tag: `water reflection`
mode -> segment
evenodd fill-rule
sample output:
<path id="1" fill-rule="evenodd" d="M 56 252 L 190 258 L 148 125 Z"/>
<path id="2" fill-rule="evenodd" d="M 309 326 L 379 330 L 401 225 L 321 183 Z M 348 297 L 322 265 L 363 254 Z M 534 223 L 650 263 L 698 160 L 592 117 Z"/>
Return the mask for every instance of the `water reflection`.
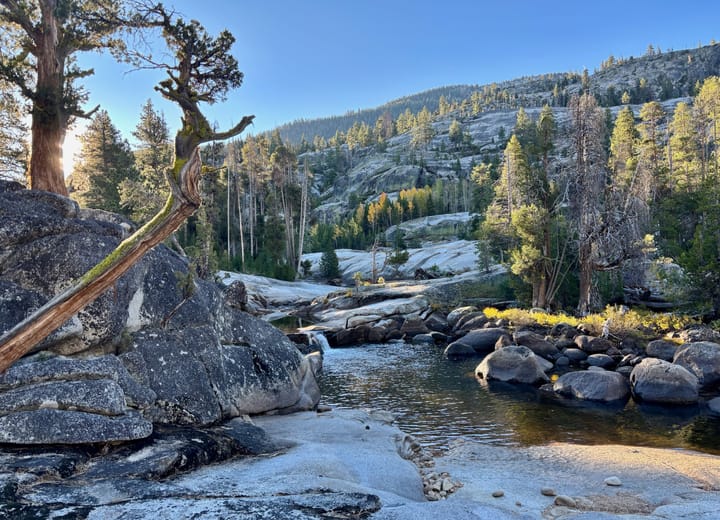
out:
<path id="1" fill-rule="evenodd" d="M 434 347 L 399 344 L 387 344 L 326 351 L 322 383 L 323 403 L 341 407 L 364 407 L 384 409 L 399 414 L 399 425 L 431 448 L 443 449 L 455 437 L 467 437 L 483 442 L 501 445 L 530 445 L 556 441 L 590 444 L 614 443 L 661 447 L 689 448 L 719 454 L 720 419 L 700 415 L 698 407 L 672 408 L 641 406 L 631 401 L 624 405 L 604 405 L 552 399 L 543 395 L 533 387 L 498 383 L 482 384 L 475 379 L 473 371 L 479 359 L 452 361 L 443 358 L 441 350 Z"/>

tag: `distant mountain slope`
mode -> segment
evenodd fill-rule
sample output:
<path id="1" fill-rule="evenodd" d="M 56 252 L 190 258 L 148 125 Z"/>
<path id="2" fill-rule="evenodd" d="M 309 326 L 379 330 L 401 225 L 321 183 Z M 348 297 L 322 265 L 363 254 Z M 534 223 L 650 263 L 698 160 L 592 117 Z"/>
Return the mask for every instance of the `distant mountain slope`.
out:
<path id="1" fill-rule="evenodd" d="M 408 108 L 415 114 L 425 106 L 431 111 L 437 111 L 442 95 L 449 102 L 461 102 L 469 98 L 474 91 L 492 90 L 507 91 L 513 106 L 491 108 L 539 107 L 546 103 L 564 105 L 570 95 L 581 90 L 581 75 L 577 72 L 565 72 L 523 77 L 487 85 L 457 85 L 440 87 L 397 99 L 375 108 L 349 112 L 343 115 L 309 120 L 301 119 L 278 127 L 281 136 L 292 143 L 299 144 L 303 138 L 311 142 L 315 135 L 328 139 L 338 131 L 345 132 L 356 122 L 363 122 L 372 126 L 385 111 L 389 112 L 394 119 Z M 642 102 L 651 99 L 661 100 L 692 95 L 695 83 L 711 75 L 720 75 L 720 45 L 716 44 L 699 48 L 651 54 L 639 57 L 619 58 L 608 58 L 599 69 L 589 76 L 591 88 L 605 106 L 619 105 L 622 94 L 626 91 L 633 95 L 633 102 Z"/>

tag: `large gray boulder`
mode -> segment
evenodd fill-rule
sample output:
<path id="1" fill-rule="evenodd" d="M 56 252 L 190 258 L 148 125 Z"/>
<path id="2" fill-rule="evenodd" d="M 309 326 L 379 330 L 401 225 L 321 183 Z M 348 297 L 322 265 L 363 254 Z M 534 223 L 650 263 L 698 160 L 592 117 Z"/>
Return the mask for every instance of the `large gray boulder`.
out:
<path id="1" fill-rule="evenodd" d="M 470 348 L 478 354 L 482 354 L 490 352 L 494 350 L 496 341 L 505 334 L 507 334 L 506 330 L 502 328 L 490 328 L 486 329 L 473 330 L 468 333 L 449 345 L 448 348 L 453 347 L 453 349 L 460 349 L 459 345 L 466 347 Z M 469 348 L 462 349 L 469 352 Z"/>
<path id="2" fill-rule="evenodd" d="M 712 342 L 704 341 L 700 342 L 687 343 L 678 348 L 673 359 L 674 363 L 685 368 L 697 376 L 699 384 L 703 388 L 712 388 L 717 386 L 720 381 L 720 344 Z"/>
<path id="3" fill-rule="evenodd" d="M 279 330 L 239 310 L 215 283 L 194 278 L 192 294 L 183 293 L 178 280 L 188 278 L 189 262 L 161 244 L 144 256 L 105 293 L 34 348 L 36 355 L 20 361 L 0 376 L 0 421 L 8 427 L 4 442 L 22 442 L 22 437 L 56 443 L 110 442 L 136 439 L 152 432 L 152 422 L 202 426 L 248 413 L 287 412 L 315 407 L 320 395 L 315 376 L 320 364 L 309 362 Z M 0 333 L 6 331 L 100 261 L 126 237 L 132 226 L 121 217 L 101 211 L 80 210 L 74 201 L 54 194 L 22 189 L 16 185 L 0 181 Z"/>
<path id="4" fill-rule="evenodd" d="M 511 345 L 489 353 L 475 369 L 476 376 L 482 379 L 502 381 L 511 383 L 532 384 L 541 384 L 549 381 L 543 367 L 534 353 L 527 347 L 515 345 Z"/>
<path id="5" fill-rule="evenodd" d="M 627 400 L 630 395 L 630 386 L 626 378 L 617 372 L 605 371 L 576 371 L 564 374 L 554 383 L 553 390 L 560 395 L 582 400 L 605 402 L 610 402 Z"/>
<path id="6" fill-rule="evenodd" d="M 630 375 L 630 383 L 633 396 L 638 400 L 646 402 L 675 405 L 696 403 L 699 398 L 699 387 L 698 378 L 691 372 L 679 365 L 655 358 L 646 358 L 634 367 Z"/>

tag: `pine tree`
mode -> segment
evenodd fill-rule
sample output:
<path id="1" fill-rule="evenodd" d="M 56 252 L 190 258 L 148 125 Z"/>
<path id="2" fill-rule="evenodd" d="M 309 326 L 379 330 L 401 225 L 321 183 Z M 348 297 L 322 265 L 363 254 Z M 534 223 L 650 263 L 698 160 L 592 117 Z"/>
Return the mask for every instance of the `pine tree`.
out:
<path id="1" fill-rule="evenodd" d="M 14 89 L 0 81 L 0 179 L 14 180 L 25 183 L 29 151 L 24 137 L 27 135 L 28 129 L 23 116 L 23 109 Z"/>
<path id="2" fill-rule="evenodd" d="M 667 148 L 667 158 L 670 188 L 672 192 L 681 191 L 693 192 L 700 186 L 700 164 L 698 140 L 691 109 L 686 103 L 681 102 L 676 105 L 672 120 L 669 126 L 670 136 Z"/>
<path id="3" fill-rule="evenodd" d="M 319 267 L 319 271 L 322 277 L 329 279 L 338 278 L 340 275 L 338 258 L 334 248 L 330 245 L 322 254 Z"/>
<path id="4" fill-rule="evenodd" d="M 426 107 L 424 107 L 417 115 L 415 127 L 413 129 L 412 142 L 413 146 L 420 148 L 421 147 L 426 147 L 432 139 L 434 135 L 434 130 L 432 126 L 432 115 Z"/>
<path id="5" fill-rule="evenodd" d="M 638 137 L 638 133 L 635 124 L 633 113 L 631 107 L 625 107 L 619 113 L 616 119 L 610 142 L 610 152 L 609 167 L 614 177 L 614 184 L 623 188 L 628 188 L 634 181 L 637 157 L 636 149 Z"/>
<path id="6" fill-rule="evenodd" d="M 130 213 L 131 218 L 139 223 L 144 222 L 161 209 L 169 194 L 169 188 L 166 179 L 167 170 L 172 167 L 172 146 L 168 127 L 163 114 L 156 111 L 149 99 L 142 108 L 140 120 L 133 134 L 138 142 L 138 148 L 135 152 L 135 162 L 138 173 L 138 179 L 124 179 L 119 186 L 121 206 Z"/>
<path id="7" fill-rule="evenodd" d="M 80 137 L 82 148 L 71 177 L 68 183 L 72 191 L 72 197 L 85 207 L 107 210 L 113 212 L 121 212 L 119 185 L 125 179 L 133 180 L 137 178 L 133 155 L 127 142 L 123 140 L 119 131 L 113 124 L 107 112 L 102 110 L 95 115 L 87 129 Z"/>

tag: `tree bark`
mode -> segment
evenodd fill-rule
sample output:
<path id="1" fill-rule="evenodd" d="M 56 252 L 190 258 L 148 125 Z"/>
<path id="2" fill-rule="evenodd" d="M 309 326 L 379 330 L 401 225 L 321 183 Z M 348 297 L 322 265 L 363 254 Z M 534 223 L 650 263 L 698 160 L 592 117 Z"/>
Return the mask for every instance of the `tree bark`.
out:
<path id="1" fill-rule="evenodd" d="M 68 122 L 68 115 L 63 108 L 62 94 L 66 56 L 64 51 L 58 48 L 59 28 L 55 12 L 57 5 L 56 0 L 44 0 L 39 3 L 41 14 L 41 30 L 36 33 L 34 39 L 37 61 L 37 84 L 33 95 L 31 155 L 29 169 L 30 189 L 48 191 L 67 196 L 68 192 L 65 185 L 62 156 L 62 148 Z"/>
<path id="2" fill-rule="evenodd" d="M 98 297 L 107 289 L 148 251 L 169 236 L 199 207 L 201 202 L 198 186 L 201 170 L 201 160 L 197 147 L 189 161 L 185 162 L 179 172 L 170 177 L 171 193 L 164 208 L 149 222 L 124 241 L 109 255 L 68 288 L 0 337 L 0 372 L 4 371 L 78 311 Z"/>

